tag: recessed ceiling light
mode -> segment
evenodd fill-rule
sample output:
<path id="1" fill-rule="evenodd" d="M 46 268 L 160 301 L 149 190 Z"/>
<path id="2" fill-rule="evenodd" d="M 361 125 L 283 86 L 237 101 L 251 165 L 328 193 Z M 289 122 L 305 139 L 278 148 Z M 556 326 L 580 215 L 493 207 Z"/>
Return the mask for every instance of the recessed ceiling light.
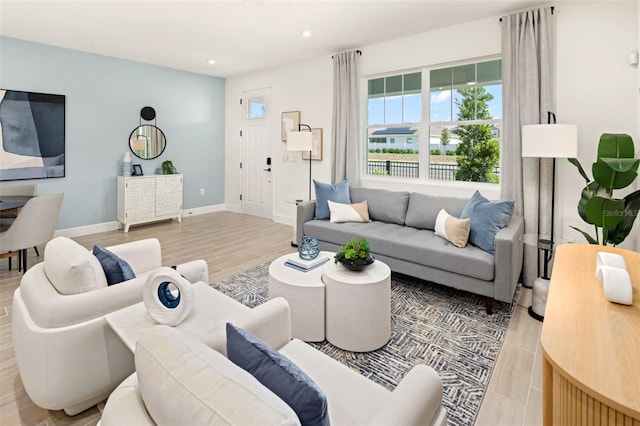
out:
<path id="1" fill-rule="evenodd" d="M 208 64 L 213 65 L 217 62 L 213 59 L 209 59 L 207 62 Z"/>
<path id="2" fill-rule="evenodd" d="M 466 83 L 467 85 L 472 86 L 476 84 L 476 82 L 474 81 L 470 81 Z"/>
<path id="3" fill-rule="evenodd" d="M 307 38 L 311 37 L 312 34 L 310 30 L 306 30 L 301 33 L 303 37 Z"/>

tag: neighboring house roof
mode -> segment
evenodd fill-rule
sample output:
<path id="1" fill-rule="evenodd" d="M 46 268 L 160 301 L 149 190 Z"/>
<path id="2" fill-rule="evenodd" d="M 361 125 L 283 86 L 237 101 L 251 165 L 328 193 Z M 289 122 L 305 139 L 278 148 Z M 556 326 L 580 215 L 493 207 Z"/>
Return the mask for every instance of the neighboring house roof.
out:
<path id="1" fill-rule="evenodd" d="M 411 135 L 416 133 L 417 129 L 414 129 L 410 127 L 399 127 L 395 128 L 389 128 L 377 130 L 372 133 L 372 135 Z"/>

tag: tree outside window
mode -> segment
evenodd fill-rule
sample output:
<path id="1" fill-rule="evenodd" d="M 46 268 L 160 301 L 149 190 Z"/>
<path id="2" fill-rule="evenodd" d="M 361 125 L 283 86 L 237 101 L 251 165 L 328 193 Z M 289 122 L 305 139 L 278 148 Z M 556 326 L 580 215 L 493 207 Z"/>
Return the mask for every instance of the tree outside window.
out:
<path id="1" fill-rule="evenodd" d="M 456 173 L 456 180 L 480 182 L 490 182 L 495 183 L 499 182 L 499 178 L 494 172 L 499 163 L 500 146 L 498 140 L 494 138 L 493 126 L 489 124 L 477 124 L 473 125 L 460 125 L 452 131 L 460 138 L 461 142 L 456 149 L 457 161 L 459 167 Z M 458 110 L 458 120 L 492 120 L 487 103 L 495 97 L 486 91 L 481 85 L 477 87 L 458 89 L 458 94 L 463 98 L 455 100 Z"/>

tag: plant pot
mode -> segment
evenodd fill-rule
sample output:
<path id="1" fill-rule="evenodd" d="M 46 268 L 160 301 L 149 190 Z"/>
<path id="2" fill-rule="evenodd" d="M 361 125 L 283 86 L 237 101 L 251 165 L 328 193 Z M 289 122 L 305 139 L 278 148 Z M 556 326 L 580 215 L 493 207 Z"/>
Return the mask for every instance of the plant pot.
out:
<path id="1" fill-rule="evenodd" d="M 346 268 L 352 271 L 361 271 L 376 260 L 370 253 L 367 257 L 368 258 L 352 260 L 342 259 L 338 261 Z"/>

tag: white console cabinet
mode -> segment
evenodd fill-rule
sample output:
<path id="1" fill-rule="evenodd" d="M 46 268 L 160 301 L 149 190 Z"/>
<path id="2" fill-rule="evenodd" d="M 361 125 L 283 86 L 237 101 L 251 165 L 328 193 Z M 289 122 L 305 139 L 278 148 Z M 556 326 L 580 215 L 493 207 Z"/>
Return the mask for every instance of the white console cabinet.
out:
<path id="1" fill-rule="evenodd" d="M 181 223 L 183 192 L 183 174 L 173 174 L 169 175 L 129 176 L 117 176 L 117 219 L 124 227 L 124 232 L 128 232 L 130 225 L 175 218 Z"/>

